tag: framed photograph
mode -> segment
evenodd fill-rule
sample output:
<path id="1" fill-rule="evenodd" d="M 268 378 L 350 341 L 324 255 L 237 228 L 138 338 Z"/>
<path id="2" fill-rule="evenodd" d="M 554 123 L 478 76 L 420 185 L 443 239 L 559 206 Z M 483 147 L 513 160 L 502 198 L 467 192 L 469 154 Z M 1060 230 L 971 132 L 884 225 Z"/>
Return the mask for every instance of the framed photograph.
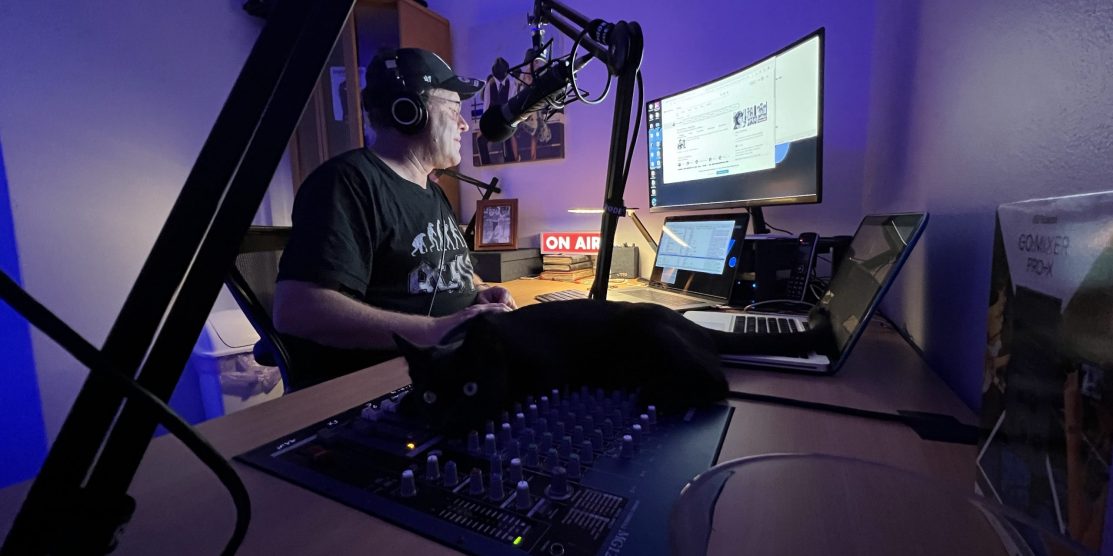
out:
<path id="1" fill-rule="evenodd" d="M 518 199 L 493 199 L 491 200 L 477 200 L 476 215 L 476 224 L 477 234 L 475 240 L 475 251 L 492 250 L 511 250 L 517 248 Z"/>

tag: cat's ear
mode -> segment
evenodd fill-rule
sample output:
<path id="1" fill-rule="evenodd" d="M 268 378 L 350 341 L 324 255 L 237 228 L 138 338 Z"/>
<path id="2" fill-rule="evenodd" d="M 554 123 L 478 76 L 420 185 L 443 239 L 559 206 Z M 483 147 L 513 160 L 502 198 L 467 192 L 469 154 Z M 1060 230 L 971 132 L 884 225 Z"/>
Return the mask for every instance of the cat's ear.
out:
<path id="1" fill-rule="evenodd" d="M 399 334 L 394 333 L 393 338 L 398 349 L 405 359 L 412 364 L 416 361 L 421 361 L 428 358 L 431 348 L 420 346 L 411 342 Z"/>
<path id="2" fill-rule="evenodd" d="M 409 368 L 409 373 L 412 381 L 416 384 L 425 384 L 430 365 L 431 354 L 432 348 L 422 347 L 413 343 L 396 333 L 394 333 L 393 338 L 400 352 L 405 359 Z"/>

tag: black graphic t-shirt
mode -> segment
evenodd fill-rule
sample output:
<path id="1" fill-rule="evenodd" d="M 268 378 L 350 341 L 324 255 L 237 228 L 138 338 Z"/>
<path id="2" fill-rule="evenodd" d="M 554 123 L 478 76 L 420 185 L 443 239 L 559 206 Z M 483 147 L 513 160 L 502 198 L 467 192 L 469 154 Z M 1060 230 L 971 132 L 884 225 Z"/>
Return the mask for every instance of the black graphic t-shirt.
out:
<path id="1" fill-rule="evenodd" d="M 399 176 L 368 149 L 356 149 L 333 158 L 314 171 L 300 187 L 295 198 L 291 236 L 280 262 L 278 280 L 295 280 L 311 282 L 341 292 L 369 305 L 397 312 L 437 316 L 453 313 L 473 303 L 477 294 L 467 245 L 442 189 L 430 180 L 425 189 Z M 323 346 L 295 337 L 286 337 L 293 366 L 300 372 L 309 369 L 315 382 L 374 364 L 394 356 L 394 351 L 342 350 Z"/>

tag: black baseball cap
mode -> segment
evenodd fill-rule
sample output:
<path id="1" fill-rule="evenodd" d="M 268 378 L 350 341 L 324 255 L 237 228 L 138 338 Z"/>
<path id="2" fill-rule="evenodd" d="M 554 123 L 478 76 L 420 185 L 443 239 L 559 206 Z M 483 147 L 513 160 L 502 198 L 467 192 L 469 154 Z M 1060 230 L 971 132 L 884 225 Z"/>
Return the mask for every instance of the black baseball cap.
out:
<path id="1" fill-rule="evenodd" d="M 436 54 L 427 50 L 416 48 L 402 48 L 379 52 L 368 65 L 366 72 L 367 87 L 364 93 L 374 98 L 382 98 L 395 92 L 400 89 L 416 93 L 432 88 L 441 88 L 459 93 L 462 100 L 469 98 L 481 90 L 484 84 L 481 80 L 457 76 L 448 64 Z M 397 82 L 400 76 L 401 83 Z"/>

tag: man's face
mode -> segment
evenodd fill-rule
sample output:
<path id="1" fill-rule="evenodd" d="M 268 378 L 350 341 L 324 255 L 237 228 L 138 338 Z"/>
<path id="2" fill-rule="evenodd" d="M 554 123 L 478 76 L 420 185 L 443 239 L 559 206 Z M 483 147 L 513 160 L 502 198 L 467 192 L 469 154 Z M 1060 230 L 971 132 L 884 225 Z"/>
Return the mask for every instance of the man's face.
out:
<path id="1" fill-rule="evenodd" d="M 458 93 L 442 89 L 433 89 L 429 94 L 428 104 L 429 108 L 429 144 L 435 168 L 447 168 L 459 164 L 461 160 L 461 134 L 469 129 L 468 123 L 461 114 L 461 101 Z"/>

